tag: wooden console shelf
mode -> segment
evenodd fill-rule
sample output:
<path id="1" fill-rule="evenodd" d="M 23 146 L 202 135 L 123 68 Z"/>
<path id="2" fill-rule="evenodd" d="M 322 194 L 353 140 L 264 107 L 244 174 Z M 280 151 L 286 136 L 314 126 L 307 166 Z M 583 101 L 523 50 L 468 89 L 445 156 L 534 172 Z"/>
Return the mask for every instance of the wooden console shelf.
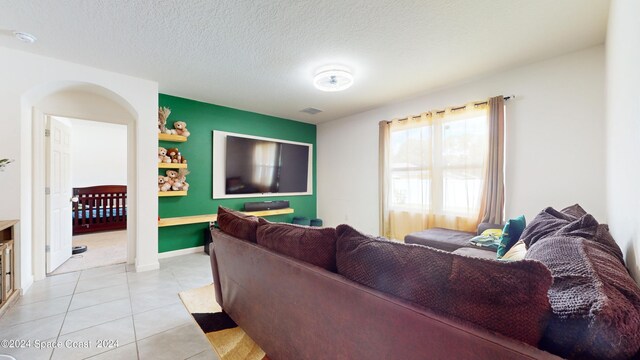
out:
<path id="1" fill-rule="evenodd" d="M 176 135 L 168 134 L 161 133 L 157 135 L 160 141 L 180 142 L 185 142 L 187 141 L 187 137 L 179 135 Z"/>
<path id="2" fill-rule="evenodd" d="M 187 168 L 187 164 L 171 163 L 158 163 L 158 168 L 169 169 Z"/>
<path id="3" fill-rule="evenodd" d="M 187 191 L 160 191 L 162 192 L 158 192 L 158 196 L 161 197 L 183 196 L 187 196 Z"/>
<path id="4" fill-rule="evenodd" d="M 16 273 L 14 248 L 15 232 L 14 228 L 18 221 L 16 220 L 11 220 L 7 221 L 0 221 L 0 295 L 0 317 L 7 309 L 9 304 L 13 303 L 17 298 L 17 291 L 15 281 Z"/>
<path id="5" fill-rule="evenodd" d="M 196 215 L 192 216 L 176 217 L 160 219 L 158 223 L 158 227 L 162 227 L 182 225 L 201 223 L 212 222 L 217 220 L 217 214 L 205 214 L 203 215 Z M 270 216 L 277 215 L 290 214 L 294 212 L 294 209 L 290 208 L 285 208 L 283 209 L 269 210 L 250 212 L 243 212 L 246 214 L 258 216 Z"/>

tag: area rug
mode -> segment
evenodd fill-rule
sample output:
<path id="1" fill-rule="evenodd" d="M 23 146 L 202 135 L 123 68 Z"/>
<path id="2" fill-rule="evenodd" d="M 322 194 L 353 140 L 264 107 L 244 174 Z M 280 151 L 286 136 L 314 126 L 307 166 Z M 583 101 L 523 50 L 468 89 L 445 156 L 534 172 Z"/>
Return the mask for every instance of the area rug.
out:
<path id="1" fill-rule="evenodd" d="M 182 292 L 179 295 L 183 303 L 192 316 L 195 321 L 204 333 L 215 351 L 221 360 L 268 360 L 268 358 L 262 349 L 226 314 L 221 309 L 215 300 L 215 292 L 213 284 L 206 286 Z"/>

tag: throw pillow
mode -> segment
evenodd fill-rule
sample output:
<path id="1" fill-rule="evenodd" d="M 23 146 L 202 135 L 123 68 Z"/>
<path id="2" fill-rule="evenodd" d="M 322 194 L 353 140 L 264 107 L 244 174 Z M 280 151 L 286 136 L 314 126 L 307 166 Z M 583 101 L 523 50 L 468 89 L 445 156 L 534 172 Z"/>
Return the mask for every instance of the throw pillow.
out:
<path id="1" fill-rule="evenodd" d="M 491 236 L 500 237 L 502 234 L 502 229 L 486 229 L 480 234 L 483 236 Z"/>
<path id="2" fill-rule="evenodd" d="M 257 230 L 257 243 L 262 246 L 277 252 L 312 264 L 333 272 L 336 272 L 336 231 L 332 228 L 312 227 L 283 223 L 261 223 Z"/>
<path id="3" fill-rule="evenodd" d="M 552 315 L 540 345 L 544 349 L 569 359 L 625 359 L 633 357 L 640 349 L 640 289 L 628 272 L 623 263 L 604 245 L 575 235 L 554 235 L 537 241 L 528 250 L 525 258 L 541 261 L 551 272 L 553 279 L 548 295 L 552 310 Z"/>
<path id="4" fill-rule="evenodd" d="M 513 261 L 523 260 L 525 258 L 527 249 L 523 241 L 521 240 L 520 240 L 514 244 L 500 260 L 504 260 Z"/>
<path id="5" fill-rule="evenodd" d="M 257 216 L 248 215 L 220 206 L 219 205 L 218 210 L 217 222 L 220 229 L 224 232 L 235 237 L 252 242 L 256 242 L 256 232 L 259 221 Z"/>
<path id="6" fill-rule="evenodd" d="M 336 259 L 338 273 L 353 281 L 411 302 L 448 316 L 464 320 L 535 346 L 541 337 L 546 325 L 549 309 L 547 292 L 551 283 L 551 275 L 544 265 L 536 261 L 505 262 L 458 255 L 421 245 L 400 243 L 363 234 L 347 225 L 339 225 L 336 230 L 338 235 Z"/>
<path id="7" fill-rule="evenodd" d="M 474 237 L 469 240 L 470 244 L 476 246 L 484 248 L 492 249 L 493 250 L 497 250 L 500 244 L 500 237 L 493 234 L 486 235 L 482 234 L 484 235 L 479 235 Z"/>
<path id="8" fill-rule="evenodd" d="M 520 238 L 526 226 L 526 221 L 524 215 L 522 215 L 515 218 L 509 219 L 504 226 L 500 240 L 500 244 L 497 251 L 497 258 L 499 259 L 503 257 L 507 252 Z"/>

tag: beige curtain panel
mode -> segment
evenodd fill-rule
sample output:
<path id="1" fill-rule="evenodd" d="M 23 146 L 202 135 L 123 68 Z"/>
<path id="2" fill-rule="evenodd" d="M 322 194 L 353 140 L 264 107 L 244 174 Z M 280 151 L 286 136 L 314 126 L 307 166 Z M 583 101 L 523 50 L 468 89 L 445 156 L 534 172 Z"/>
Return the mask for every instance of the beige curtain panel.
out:
<path id="1" fill-rule="evenodd" d="M 498 96 L 489 99 L 488 104 L 489 134 L 489 147 L 487 157 L 487 162 L 480 214 L 479 222 L 498 224 L 502 224 L 504 220 L 504 146 L 504 96 Z"/>
<path id="2" fill-rule="evenodd" d="M 380 234 L 388 238 L 402 240 L 406 234 L 434 227 L 441 227 L 466 231 L 475 231 L 487 208 L 496 209 L 499 204 L 484 200 L 487 176 L 490 136 L 488 104 L 472 104 L 460 108 L 449 108 L 441 112 L 429 112 L 402 120 L 382 121 L 379 125 L 380 154 L 379 158 L 380 210 Z"/>

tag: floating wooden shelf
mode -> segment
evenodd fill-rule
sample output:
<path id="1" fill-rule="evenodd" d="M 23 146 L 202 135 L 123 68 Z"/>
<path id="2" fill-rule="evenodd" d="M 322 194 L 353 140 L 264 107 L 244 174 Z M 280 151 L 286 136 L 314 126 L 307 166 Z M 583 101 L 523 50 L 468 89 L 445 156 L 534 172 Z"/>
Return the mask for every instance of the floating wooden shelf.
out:
<path id="1" fill-rule="evenodd" d="M 165 192 L 158 192 L 158 196 L 161 197 L 183 196 L 187 196 L 187 191 L 167 191 Z"/>
<path id="2" fill-rule="evenodd" d="M 162 227 L 182 225 L 201 223 L 212 222 L 217 220 L 217 214 L 205 214 L 203 215 L 196 215 L 192 216 L 176 217 L 160 219 L 158 223 L 158 227 Z M 258 216 L 269 216 L 287 214 L 293 213 L 295 209 L 289 208 L 284 209 L 270 210 L 251 212 L 243 212 L 246 214 Z"/>
<path id="3" fill-rule="evenodd" d="M 158 227 L 162 227 L 171 226 L 192 224 L 201 223 L 212 222 L 217 220 L 217 214 L 204 214 L 206 215 L 201 215 L 178 217 L 160 219 L 158 223 Z"/>
<path id="4" fill-rule="evenodd" d="M 294 209 L 290 208 L 283 208 L 285 209 L 265 210 L 261 211 L 245 212 L 244 213 L 249 215 L 260 216 L 270 216 L 288 214 L 294 213 Z"/>
<path id="5" fill-rule="evenodd" d="M 158 163 L 158 168 L 168 169 L 187 168 L 187 164 L 169 163 Z"/>
<path id="6" fill-rule="evenodd" d="M 179 135 L 166 134 L 160 133 L 158 136 L 160 141 L 180 142 L 185 142 L 187 141 L 187 137 Z"/>

